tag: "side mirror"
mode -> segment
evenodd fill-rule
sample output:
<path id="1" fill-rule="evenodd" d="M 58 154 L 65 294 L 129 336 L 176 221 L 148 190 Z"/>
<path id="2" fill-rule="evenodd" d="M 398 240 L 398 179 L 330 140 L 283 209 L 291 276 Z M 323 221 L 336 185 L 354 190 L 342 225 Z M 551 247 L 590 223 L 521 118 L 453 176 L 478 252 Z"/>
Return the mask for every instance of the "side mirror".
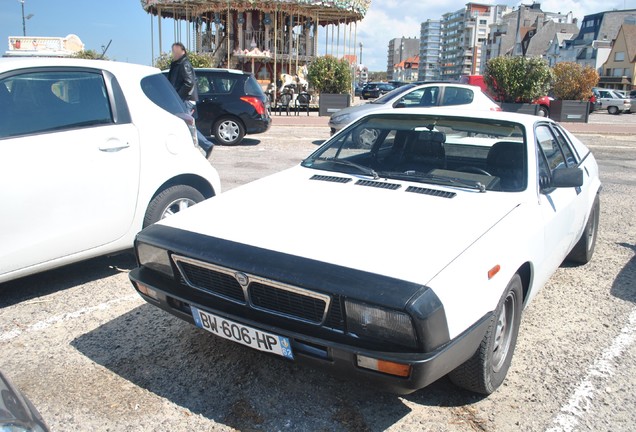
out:
<path id="1" fill-rule="evenodd" d="M 583 172 L 580 168 L 576 167 L 570 167 L 566 168 L 555 169 L 552 173 L 552 177 L 550 182 L 549 187 L 556 188 L 562 188 L 581 187 L 583 184 Z"/>

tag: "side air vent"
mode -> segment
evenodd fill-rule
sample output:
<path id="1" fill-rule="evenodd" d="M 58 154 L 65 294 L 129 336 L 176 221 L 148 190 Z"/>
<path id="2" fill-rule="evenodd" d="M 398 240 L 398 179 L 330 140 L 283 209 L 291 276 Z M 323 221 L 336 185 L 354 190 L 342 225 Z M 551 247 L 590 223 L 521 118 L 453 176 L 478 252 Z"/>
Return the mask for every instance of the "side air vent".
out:
<path id="1" fill-rule="evenodd" d="M 456 193 L 426 188 L 410 186 L 406 190 L 406 192 L 416 193 L 428 195 L 445 198 L 454 198 L 456 195 Z"/>
<path id="2" fill-rule="evenodd" d="M 351 178 L 347 178 L 334 176 L 318 175 L 314 175 L 309 179 L 312 180 L 325 181 L 329 182 L 342 183 L 347 183 L 351 181 Z"/>
<path id="3" fill-rule="evenodd" d="M 356 185 L 366 186 L 379 188 L 384 189 L 395 190 L 400 188 L 402 186 L 399 184 L 382 182 L 367 180 L 357 180 Z"/>

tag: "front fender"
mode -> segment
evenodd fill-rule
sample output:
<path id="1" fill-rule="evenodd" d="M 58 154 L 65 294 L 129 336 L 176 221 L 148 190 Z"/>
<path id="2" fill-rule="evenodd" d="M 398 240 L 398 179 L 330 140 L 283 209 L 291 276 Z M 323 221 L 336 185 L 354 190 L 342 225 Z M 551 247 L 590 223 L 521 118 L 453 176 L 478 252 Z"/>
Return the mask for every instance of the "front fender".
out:
<path id="1" fill-rule="evenodd" d="M 534 205 L 522 203 L 514 208 L 433 278 L 427 285 L 433 289 L 443 305 L 448 323 L 449 335 L 451 339 L 460 334 L 489 312 L 494 311 L 509 281 L 524 263 L 534 263 L 543 251 L 543 230 L 540 222 L 541 217 Z M 498 266 L 499 270 L 489 278 L 489 272 Z"/>

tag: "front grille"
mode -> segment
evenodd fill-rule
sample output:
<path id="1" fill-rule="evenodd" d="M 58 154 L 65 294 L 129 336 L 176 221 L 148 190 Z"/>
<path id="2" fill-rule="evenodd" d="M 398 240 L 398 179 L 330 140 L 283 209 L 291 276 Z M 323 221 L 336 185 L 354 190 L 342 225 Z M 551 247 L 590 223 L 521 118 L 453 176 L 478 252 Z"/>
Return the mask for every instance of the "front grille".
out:
<path id="1" fill-rule="evenodd" d="M 406 192 L 416 193 L 446 198 L 452 198 L 456 196 L 456 193 L 452 192 L 438 190 L 434 189 L 419 187 L 409 186 L 406 190 Z"/>
<path id="2" fill-rule="evenodd" d="M 343 309 L 341 305 L 341 300 L 337 295 L 332 299 L 330 308 L 324 326 L 332 329 L 337 330 L 344 331 L 344 317 L 342 313 Z"/>
<path id="3" fill-rule="evenodd" d="M 182 272 L 187 283 L 195 288 L 243 303 L 245 303 L 245 297 L 242 287 L 232 275 L 206 268 L 187 262 L 178 260 L 178 265 Z"/>
<path id="4" fill-rule="evenodd" d="M 402 186 L 399 184 L 391 183 L 374 181 L 366 180 L 359 180 L 355 183 L 356 185 L 374 187 L 384 189 L 395 190 L 400 188 Z"/>
<path id="5" fill-rule="evenodd" d="M 255 276 L 237 272 L 233 270 L 174 254 L 172 257 L 180 272 L 183 283 L 199 290 L 263 311 L 314 324 L 323 324 L 323 321 L 330 320 L 330 324 L 324 323 L 327 327 L 342 329 L 344 324 L 339 303 L 330 309 L 331 297 L 328 295 L 284 284 Z M 247 279 L 247 293 L 237 279 L 239 275 Z"/>
<path id="6" fill-rule="evenodd" d="M 248 289 L 250 301 L 255 307 L 310 322 L 318 324 L 322 322 L 325 310 L 327 304 L 325 300 L 308 296 L 287 290 L 271 286 L 258 282 L 251 282 Z"/>

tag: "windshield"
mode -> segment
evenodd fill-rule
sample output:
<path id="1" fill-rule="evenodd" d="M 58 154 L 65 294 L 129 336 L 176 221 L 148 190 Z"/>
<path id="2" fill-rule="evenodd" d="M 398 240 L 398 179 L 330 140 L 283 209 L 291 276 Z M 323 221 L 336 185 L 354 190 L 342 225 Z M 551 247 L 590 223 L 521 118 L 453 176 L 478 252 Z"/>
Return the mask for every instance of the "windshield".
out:
<path id="1" fill-rule="evenodd" d="M 335 136 L 302 163 L 304 167 L 383 179 L 393 179 L 481 190 L 512 192 L 525 190 L 527 183 L 527 158 L 525 140 L 525 129 L 520 124 L 498 120 L 412 114 L 379 114 L 366 117 L 354 123 Z"/>
<path id="2" fill-rule="evenodd" d="M 415 85 L 411 84 L 399 87 L 387 93 L 381 97 L 371 102 L 373 104 L 384 104 L 394 99 L 395 97 L 400 95 L 415 87 Z"/>

